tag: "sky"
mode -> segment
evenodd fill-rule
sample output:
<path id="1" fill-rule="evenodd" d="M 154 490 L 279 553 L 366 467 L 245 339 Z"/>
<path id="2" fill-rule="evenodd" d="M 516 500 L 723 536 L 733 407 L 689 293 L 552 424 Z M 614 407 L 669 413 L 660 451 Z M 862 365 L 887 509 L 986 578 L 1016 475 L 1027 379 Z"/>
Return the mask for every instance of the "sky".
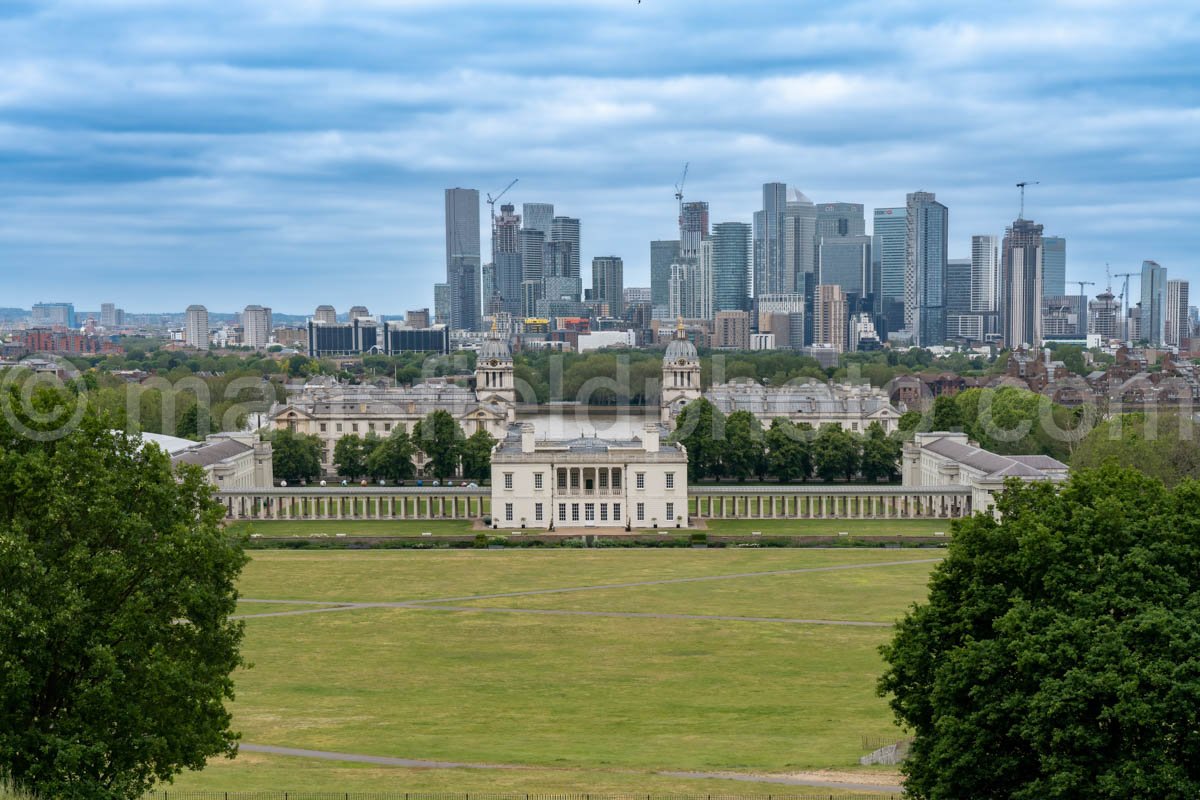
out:
<path id="1" fill-rule="evenodd" d="M 685 199 L 709 201 L 712 222 L 751 221 L 765 181 L 783 181 L 819 202 L 857 202 L 872 207 L 903 206 L 907 191 L 932 190 L 950 209 L 950 258 L 969 256 L 971 234 L 1000 234 L 1018 213 L 1017 181 L 1029 180 L 1025 215 L 1067 239 L 1068 278 L 1098 282 L 1155 258 L 1172 276 L 1200 280 L 1200 5 L 1193 2 L 884 0 L 813 3 L 808 0 L 328 0 L 0 0 L 0 307 L 67 300 L 86 310 L 110 300 L 131 311 L 173 311 L 195 302 L 225 312 L 256 302 L 286 313 L 309 313 L 320 302 L 390 314 L 432 304 L 432 284 L 445 279 L 443 189 L 460 185 L 495 194 L 519 177 L 503 202 L 553 202 L 557 213 L 581 218 L 585 286 L 593 255 L 622 256 L 626 286 L 649 285 L 649 240 L 676 236 L 675 184 L 689 162 Z"/>

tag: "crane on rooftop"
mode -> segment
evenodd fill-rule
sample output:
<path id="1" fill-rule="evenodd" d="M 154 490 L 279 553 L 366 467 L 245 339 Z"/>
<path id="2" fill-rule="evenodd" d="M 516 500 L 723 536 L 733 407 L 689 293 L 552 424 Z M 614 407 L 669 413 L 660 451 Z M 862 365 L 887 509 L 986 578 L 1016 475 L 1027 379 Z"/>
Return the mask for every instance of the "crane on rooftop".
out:
<path id="1" fill-rule="evenodd" d="M 499 194 L 494 197 L 489 193 L 487 196 L 487 203 L 489 204 L 493 235 L 495 232 L 495 203 L 501 199 L 520 179 L 515 177 Z"/>
<path id="2" fill-rule="evenodd" d="M 1095 282 L 1089 281 L 1070 281 L 1079 285 L 1079 296 L 1085 296 L 1084 286 L 1089 285 L 1093 286 L 1096 285 Z"/>
<path id="3" fill-rule="evenodd" d="M 681 229 L 683 224 L 682 215 L 683 191 L 690 165 L 690 162 L 686 162 L 680 180 L 675 186 L 675 198 L 677 201 L 679 209 L 679 225 Z"/>
<path id="4" fill-rule="evenodd" d="M 1022 181 L 1015 184 L 1020 189 L 1020 209 L 1018 219 L 1024 219 L 1025 190 L 1028 185 L 1036 185 L 1040 184 L 1040 181 Z"/>
<path id="5" fill-rule="evenodd" d="M 1128 308 L 1129 300 L 1128 296 L 1129 288 L 1129 278 L 1135 276 L 1141 276 L 1137 271 L 1132 273 L 1118 273 L 1113 276 L 1125 279 L 1123 289 L 1120 298 L 1122 301 L 1122 324 L 1124 333 L 1128 339 Z"/>

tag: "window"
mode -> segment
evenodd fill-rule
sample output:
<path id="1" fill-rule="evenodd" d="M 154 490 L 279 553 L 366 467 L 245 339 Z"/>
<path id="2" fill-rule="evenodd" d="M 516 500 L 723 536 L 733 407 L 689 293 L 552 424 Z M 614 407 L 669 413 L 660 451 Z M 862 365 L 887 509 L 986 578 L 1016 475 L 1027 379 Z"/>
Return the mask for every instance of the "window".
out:
<path id="1" fill-rule="evenodd" d="M 343 424 L 339 422 L 340 423 L 336 423 L 336 431 L 338 432 L 342 432 L 343 430 Z"/>
<path id="2" fill-rule="evenodd" d="M 637 472 L 636 475 L 636 489 L 645 489 L 645 472 Z"/>
<path id="3" fill-rule="evenodd" d="M 674 503 L 667 502 L 666 507 L 666 517 L 669 521 L 674 519 Z"/>
<path id="4" fill-rule="evenodd" d="M 504 475 L 504 488 L 511 490 L 513 487 L 513 473 L 506 472 Z"/>
<path id="5" fill-rule="evenodd" d="M 585 506 L 585 522 L 591 522 L 595 520 L 595 503 L 586 503 Z"/>
<path id="6" fill-rule="evenodd" d="M 577 522 L 579 521 L 579 504 L 574 502 L 571 506 L 571 515 L 572 521 Z"/>
<path id="7" fill-rule="evenodd" d="M 358 423 L 352 423 L 352 431 L 354 432 L 358 432 L 359 428 L 359 427 Z"/>
<path id="8" fill-rule="evenodd" d="M 505 503 L 505 520 L 510 522 L 513 520 L 513 516 L 514 512 L 512 503 Z"/>
<path id="9" fill-rule="evenodd" d="M 557 488 L 561 491 L 565 491 L 567 487 L 567 470 L 561 468 L 557 470 Z"/>
<path id="10" fill-rule="evenodd" d="M 386 432 L 390 432 L 392 427 L 391 423 L 384 423 L 384 431 Z"/>
<path id="11" fill-rule="evenodd" d="M 566 509 L 567 507 L 565 503 L 560 503 L 559 506 L 558 518 L 560 522 L 565 522 L 567 518 L 567 513 Z"/>
<path id="12" fill-rule="evenodd" d="M 675 475 L 672 471 L 665 474 L 666 486 L 667 490 L 674 489 L 674 479 Z M 667 516 L 670 516 L 669 511 Z"/>
<path id="13" fill-rule="evenodd" d="M 534 510 L 534 517 L 535 521 L 541 522 L 543 519 L 543 503 L 536 503 Z"/>
<path id="14" fill-rule="evenodd" d="M 599 470 L 599 481 L 598 488 L 603 489 L 608 489 L 608 482 L 607 478 L 608 474 L 606 470 Z"/>
<path id="15" fill-rule="evenodd" d="M 600 521 L 608 521 L 608 504 L 603 502 L 600 506 Z"/>
<path id="16" fill-rule="evenodd" d="M 373 431 L 376 429 L 376 425 L 373 421 L 368 423 L 369 430 Z"/>
<path id="17" fill-rule="evenodd" d="M 639 521 L 644 521 L 645 517 L 645 504 L 640 502 L 636 504 L 636 519 Z"/>
<path id="18" fill-rule="evenodd" d="M 326 432 L 327 430 L 327 424 L 325 423 L 320 423 L 320 432 Z"/>
<path id="19" fill-rule="evenodd" d="M 543 473 L 538 472 L 534 476 L 534 486 L 535 490 L 543 490 Z"/>
<path id="20" fill-rule="evenodd" d="M 621 504 L 616 502 L 613 506 L 613 510 L 612 512 L 614 521 L 620 521 L 621 515 Z"/>
<path id="21" fill-rule="evenodd" d="M 621 485 L 621 472 L 618 470 L 614 470 L 612 474 L 612 489 L 620 489 Z"/>

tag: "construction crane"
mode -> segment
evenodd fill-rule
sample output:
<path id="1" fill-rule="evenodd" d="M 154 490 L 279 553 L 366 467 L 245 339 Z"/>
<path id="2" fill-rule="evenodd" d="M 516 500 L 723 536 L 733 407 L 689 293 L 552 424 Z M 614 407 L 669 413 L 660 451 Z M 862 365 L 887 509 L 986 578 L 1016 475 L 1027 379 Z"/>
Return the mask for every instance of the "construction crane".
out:
<path id="1" fill-rule="evenodd" d="M 1129 278 L 1135 276 L 1140 276 L 1139 272 L 1134 273 L 1116 273 L 1114 277 L 1125 279 L 1123 289 L 1120 298 L 1122 301 L 1122 318 L 1121 322 L 1123 331 L 1128 334 L 1128 306 Z"/>
<path id="2" fill-rule="evenodd" d="M 1024 181 L 1016 183 L 1016 185 L 1020 190 L 1020 211 L 1017 219 L 1024 219 L 1025 188 L 1029 185 L 1038 185 L 1041 181 Z"/>
<path id="3" fill-rule="evenodd" d="M 681 230 L 683 225 L 682 214 L 683 189 L 688 173 L 690 162 L 686 162 L 680 180 L 675 186 L 675 198 L 677 201 L 679 209 L 679 223 Z"/>
<path id="4" fill-rule="evenodd" d="M 490 212 L 493 234 L 495 233 L 495 215 L 494 211 L 495 203 L 501 199 L 519 180 L 519 178 L 514 178 L 499 194 L 494 197 L 489 193 L 487 196 L 487 202 L 490 207 Z"/>
<path id="5" fill-rule="evenodd" d="M 1079 296 L 1085 296 L 1084 285 L 1096 285 L 1095 282 L 1087 281 L 1071 281 L 1079 285 Z"/>

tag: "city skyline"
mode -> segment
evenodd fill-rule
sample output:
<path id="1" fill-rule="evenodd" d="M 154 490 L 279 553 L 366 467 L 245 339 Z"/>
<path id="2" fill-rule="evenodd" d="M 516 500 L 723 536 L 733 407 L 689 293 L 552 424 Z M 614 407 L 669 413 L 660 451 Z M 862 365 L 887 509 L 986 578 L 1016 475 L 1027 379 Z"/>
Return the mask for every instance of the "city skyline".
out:
<path id="1" fill-rule="evenodd" d="M 951 209 L 950 258 L 969 256 L 972 234 L 1001 235 L 1018 211 L 1017 181 L 1030 180 L 1025 213 L 1070 242 L 1066 278 L 1102 281 L 1105 262 L 1125 272 L 1152 258 L 1181 278 L 1196 280 L 1198 157 L 1189 144 L 1197 107 L 1197 11 L 1177 3 L 1142 3 L 1135 9 L 1068 2 L 987 8 L 853 3 L 804 9 L 766 2 L 705 7 L 679 2 L 514 3 L 505 16 L 472 13 L 479 3 L 296 5 L 287 13 L 243 3 L 225 7 L 58 1 L 9 7 L 0 16 L 5 89 L 0 96 L 0 262 L 7 270 L 1 305 L 27 307 L 69 288 L 77 307 L 97 307 L 106 300 L 142 310 L 267 303 L 287 314 L 325 302 L 346 308 L 368 295 L 395 309 L 433 306 L 433 282 L 444 281 L 441 192 L 456 185 L 493 193 L 520 177 L 504 202 L 555 202 L 556 213 L 582 219 L 581 262 L 607 254 L 624 258 L 626 284 L 649 286 L 649 242 L 678 236 L 674 183 L 690 160 L 684 200 L 709 202 L 710 221 L 752 223 L 764 182 L 784 182 L 819 203 L 852 201 L 869 209 L 901 206 L 908 192 L 931 191 Z M 486 209 L 480 209 L 481 239 L 489 242 Z"/>

